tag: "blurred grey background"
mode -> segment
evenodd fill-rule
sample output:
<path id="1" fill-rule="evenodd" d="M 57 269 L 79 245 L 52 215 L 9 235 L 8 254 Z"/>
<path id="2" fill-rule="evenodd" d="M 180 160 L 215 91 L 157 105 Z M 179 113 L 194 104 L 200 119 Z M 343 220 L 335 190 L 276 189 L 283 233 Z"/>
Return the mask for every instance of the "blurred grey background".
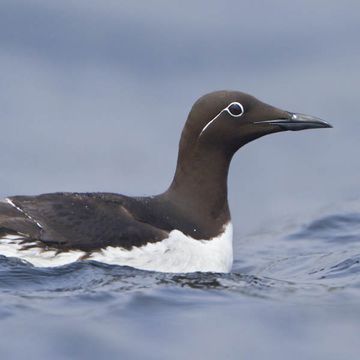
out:
<path id="1" fill-rule="evenodd" d="M 334 129 L 279 134 L 266 137 L 248 145 L 237 154 L 231 168 L 229 183 L 230 201 L 237 234 L 253 232 L 266 227 L 269 221 L 283 222 L 297 220 L 322 211 L 333 211 L 341 202 L 358 197 L 360 193 L 359 123 L 360 2 L 356 1 L 220 1 L 94 1 L 0 0 L 0 97 L 1 129 L 0 156 L 0 195 L 29 194 L 58 191 L 109 191 L 135 195 L 154 194 L 165 190 L 171 180 L 175 166 L 180 132 L 192 103 L 204 93 L 221 89 L 235 89 L 250 93 L 264 101 L 287 110 L 306 113 L 321 117 L 334 125 Z"/>

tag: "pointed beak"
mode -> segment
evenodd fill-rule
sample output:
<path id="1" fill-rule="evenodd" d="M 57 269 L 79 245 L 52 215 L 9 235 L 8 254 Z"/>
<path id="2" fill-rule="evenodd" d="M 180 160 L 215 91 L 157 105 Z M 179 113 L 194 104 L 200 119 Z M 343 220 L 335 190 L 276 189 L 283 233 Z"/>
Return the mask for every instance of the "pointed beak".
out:
<path id="1" fill-rule="evenodd" d="M 279 126 L 283 130 L 297 131 L 299 130 L 321 128 L 332 128 L 332 125 L 316 117 L 308 115 L 297 113 L 286 112 L 288 116 L 287 118 L 255 122 L 255 124 L 266 124 Z"/>

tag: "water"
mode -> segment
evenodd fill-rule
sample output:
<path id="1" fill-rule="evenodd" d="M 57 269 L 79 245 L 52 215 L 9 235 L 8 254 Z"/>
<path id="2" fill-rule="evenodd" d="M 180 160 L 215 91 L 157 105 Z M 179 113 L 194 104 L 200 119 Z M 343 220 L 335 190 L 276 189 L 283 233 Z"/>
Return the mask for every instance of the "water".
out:
<path id="1" fill-rule="evenodd" d="M 235 241 L 235 261 L 232 274 L 162 274 L 91 262 L 81 262 L 57 268 L 36 268 L 17 259 L 0 257 L 1 308 L 0 347 L 2 358 L 11 359 L 32 358 L 41 359 L 96 358 L 161 359 L 205 358 L 210 359 L 259 359 L 266 358 L 319 359 L 357 359 L 359 351 L 360 309 L 360 212 L 353 206 L 346 206 L 337 213 L 323 214 L 307 222 L 288 222 L 279 229 L 274 226 L 267 231 L 256 233 Z"/>

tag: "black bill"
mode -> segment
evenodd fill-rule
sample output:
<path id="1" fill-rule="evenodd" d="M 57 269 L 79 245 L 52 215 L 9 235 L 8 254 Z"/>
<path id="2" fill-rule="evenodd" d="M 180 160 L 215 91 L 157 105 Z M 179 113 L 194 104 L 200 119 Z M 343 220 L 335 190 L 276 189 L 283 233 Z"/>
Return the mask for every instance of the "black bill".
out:
<path id="1" fill-rule="evenodd" d="M 289 117 L 286 119 L 267 120 L 263 121 L 255 122 L 255 124 L 263 124 L 276 125 L 280 127 L 284 130 L 289 130 L 294 131 L 307 129 L 324 128 L 332 128 L 332 125 L 316 117 L 308 115 L 298 113 L 294 113 L 288 112 Z"/>

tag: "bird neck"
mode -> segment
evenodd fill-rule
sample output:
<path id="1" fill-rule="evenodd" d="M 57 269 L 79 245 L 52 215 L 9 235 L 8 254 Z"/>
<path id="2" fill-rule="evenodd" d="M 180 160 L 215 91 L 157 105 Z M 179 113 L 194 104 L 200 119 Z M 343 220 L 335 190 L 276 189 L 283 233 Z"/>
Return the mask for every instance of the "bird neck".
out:
<path id="1" fill-rule="evenodd" d="M 230 162 L 233 154 L 227 154 L 219 149 L 196 142 L 189 146 L 188 144 L 180 142 L 180 145 L 176 170 L 174 178 L 166 194 L 175 205 L 195 218 L 198 218 L 207 222 L 211 221 L 217 223 L 220 227 L 230 221 L 230 215 L 227 196 L 227 181 Z"/>

